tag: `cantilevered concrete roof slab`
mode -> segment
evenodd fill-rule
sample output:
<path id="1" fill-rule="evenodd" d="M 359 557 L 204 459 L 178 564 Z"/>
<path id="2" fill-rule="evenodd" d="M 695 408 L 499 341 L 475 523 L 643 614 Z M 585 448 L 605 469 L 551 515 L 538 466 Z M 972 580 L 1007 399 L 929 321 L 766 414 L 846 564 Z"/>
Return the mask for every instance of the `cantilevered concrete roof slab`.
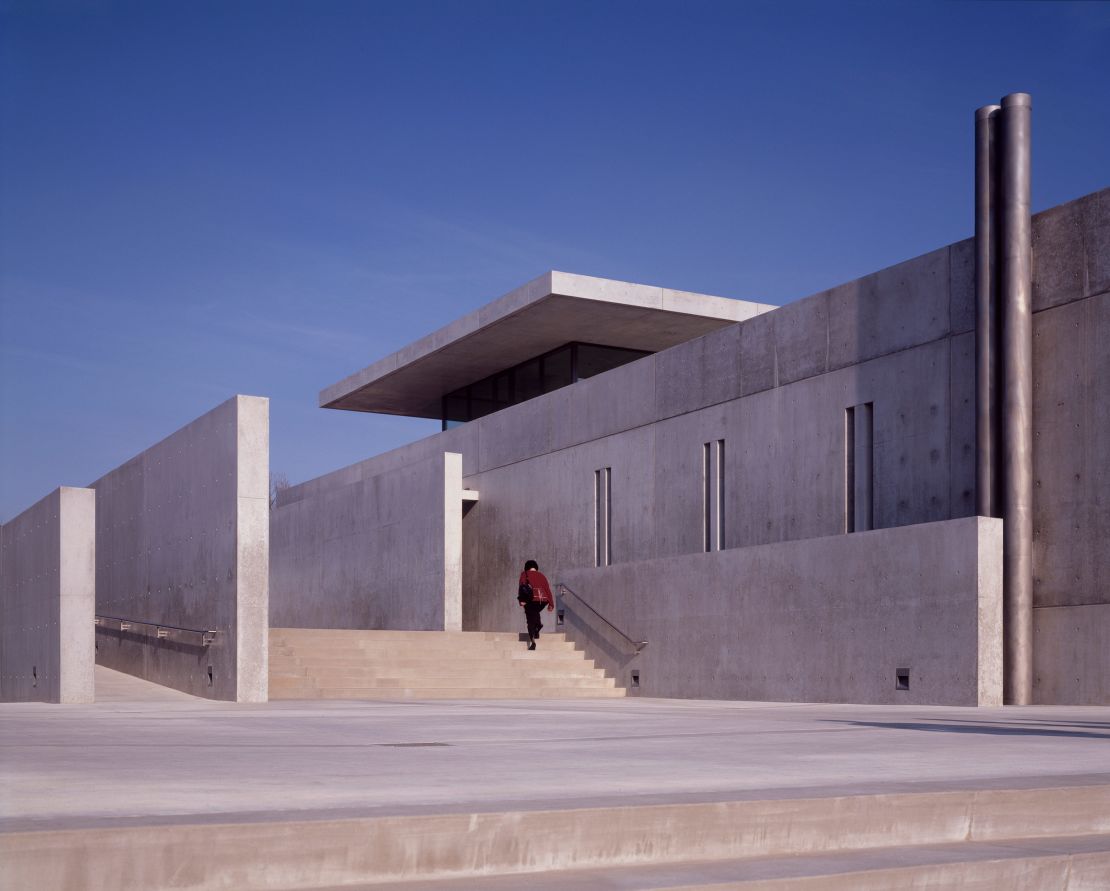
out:
<path id="1" fill-rule="evenodd" d="M 441 398 L 448 393 L 573 341 L 656 352 L 774 308 L 770 305 L 560 272 L 551 271 L 323 390 L 318 398 L 322 407 L 430 418 L 441 417 Z"/>

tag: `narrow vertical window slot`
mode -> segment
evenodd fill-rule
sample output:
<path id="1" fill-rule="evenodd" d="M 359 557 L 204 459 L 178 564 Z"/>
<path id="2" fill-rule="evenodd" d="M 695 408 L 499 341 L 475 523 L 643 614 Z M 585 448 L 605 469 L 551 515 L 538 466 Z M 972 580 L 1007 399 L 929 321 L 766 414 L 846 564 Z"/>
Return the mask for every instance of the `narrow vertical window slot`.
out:
<path id="1" fill-rule="evenodd" d="M 602 532 L 603 517 L 602 488 L 602 470 L 594 470 L 594 537 L 595 567 L 601 566 L 603 549 Z"/>
<path id="2" fill-rule="evenodd" d="M 595 567 L 612 565 L 611 543 L 612 522 L 611 517 L 611 467 L 604 467 L 594 471 L 594 535 Z"/>
<path id="3" fill-rule="evenodd" d="M 607 466 L 604 470 L 604 565 L 608 566 L 612 564 L 611 534 L 612 530 L 611 485 L 611 468 Z"/>
<path id="4" fill-rule="evenodd" d="M 874 439 L 873 401 L 845 409 L 845 532 L 869 531 L 874 528 L 873 494 L 874 464 Z"/>
<path id="5" fill-rule="evenodd" d="M 855 411 L 854 407 L 845 408 L 844 433 L 845 448 L 844 453 L 844 469 L 845 481 L 844 496 L 845 508 L 844 515 L 845 533 L 855 532 Z"/>
<path id="6" fill-rule="evenodd" d="M 725 440 L 720 438 L 717 442 L 716 457 L 717 482 L 716 489 L 716 521 L 715 525 L 716 537 L 716 550 L 724 550 L 725 538 L 725 481 L 726 477 L 725 470 Z"/>
<path id="7" fill-rule="evenodd" d="M 867 531 L 874 528 L 873 505 L 873 403 L 869 402 L 858 406 L 855 415 L 856 428 L 855 433 L 855 442 L 856 464 L 854 476 L 856 489 L 855 496 L 855 506 L 856 510 L 855 525 L 856 531 Z"/>
<path id="8" fill-rule="evenodd" d="M 707 442 L 703 444 L 703 460 L 702 464 L 703 474 L 702 486 L 703 492 L 703 548 L 704 552 L 712 551 L 712 467 L 711 444 Z"/>

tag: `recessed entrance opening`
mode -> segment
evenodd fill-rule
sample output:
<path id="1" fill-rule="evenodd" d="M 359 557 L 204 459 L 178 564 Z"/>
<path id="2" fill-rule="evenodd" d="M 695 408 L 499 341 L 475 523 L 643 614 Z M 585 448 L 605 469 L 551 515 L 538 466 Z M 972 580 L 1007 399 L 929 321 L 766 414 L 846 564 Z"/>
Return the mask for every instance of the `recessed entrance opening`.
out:
<path id="1" fill-rule="evenodd" d="M 910 688 L 910 672 L 908 668 L 898 668 L 896 671 L 896 690 L 903 691 L 908 691 Z"/>

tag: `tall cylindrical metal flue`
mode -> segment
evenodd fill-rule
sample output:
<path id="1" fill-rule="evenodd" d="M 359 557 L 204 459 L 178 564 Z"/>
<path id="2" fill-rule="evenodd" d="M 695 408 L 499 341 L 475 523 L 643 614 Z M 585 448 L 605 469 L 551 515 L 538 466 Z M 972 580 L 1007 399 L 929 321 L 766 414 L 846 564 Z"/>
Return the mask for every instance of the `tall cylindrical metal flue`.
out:
<path id="1" fill-rule="evenodd" d="M 998 493 L 999 482 L 998 459 L 1000 449 L 999 434 L 999 344 L 997 253 L 997 210 L 999 201 L 997 166 L 997 124 L 1000 105 L 988 105 L 977 110 L 975 116 L 975 242 L 976 264 L 976 417 L 977 461 L 976 472 L 977 514 L 986 517 L 998 516 L 1000 507 Z"/>
<path id="2" fill-rule="evenodd" d="M 1023 92 L 1004 96 L 998 117 L 1000 202 L 998 217 L 998 270 L 1001 316 L 1002 378 L 1002 476 L 1004 628 L 1004 701 L 1021 706 L 1032 702 L 1033 600 L 1032 539 L 1033 524 L 1032 429 L 1033 362 L 1032 353 L 1031 140 L 1031 97 Z"/>

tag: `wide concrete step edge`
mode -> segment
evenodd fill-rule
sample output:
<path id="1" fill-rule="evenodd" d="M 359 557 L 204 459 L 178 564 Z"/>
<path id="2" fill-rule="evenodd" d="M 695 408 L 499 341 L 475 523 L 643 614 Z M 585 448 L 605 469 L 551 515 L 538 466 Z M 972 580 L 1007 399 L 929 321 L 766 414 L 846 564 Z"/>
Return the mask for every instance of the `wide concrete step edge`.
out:
<path id="1" fill-rule="evenodd" d="M 270 700 L 301 700 L 324 699 L 364 700 L 429 699 L 458 700 L 483 699 L 568 699 L 619 698 L 627 696 L 626 689 L 618 687 L 496 687 L 486 686 L 464 687 L 376 687 L 330 688 L 308 684 L 298 688 L 280 687 L 270 692 Z"/>
<path id="2" fill-rule="evenodd" d="M 387 646 L 368 645 L 362 646 L 330 645 L 325 642 L 299 643 L 291 645 L 281 644 L 270 644 L 270 652 L 281 655 L 296 653 L 314 653 L 326 656 L 341 656 L 355 657 L 379 654 L 384 656 L 393 655 L 434 655 L 440 657 L 471 657 L 481 654 L 510 654 L 528 651 L 526 642 L 521 641 L 505 642 L 494 641 L 480 644 L 470 644 L 458 646 L 443 642 L 420 644 L 391 644 Z M 583 654 L 572 643 L 565 641 L 540 640 L 540 646 L 546 652 L 571 653 Z"/>
<path id="3" fill-rule="evenodd" d="M 591 676 L 604 674 L 602 669 L 588 662 L 552 661 L 475 662 L 459 665 L 452 663 L 397 663 L 389 662 L 367 663 L 323 663 L 299 660 L 271 660 L 269 668 L 271 673 L 303 673 L 308 672 L 324 674 L 362 676 L 413 676 L 433 674 L 495 674 L 501 676 L 549 676 L 555 674 L 573 676 Z"/>
<path id="4" fill-rule="evenodd" d="M 797 856 L 919 845 L 1022 840 L 1023 845 L 1066 836 L 1110 834 L 1110 784 L 1059 788 L 911 792 L 802 799 L 749 800 L 552 810 L 430 814 L 299 821 L 234 823 L 202 822 L 0 834 L 0 888 L 63 888 L 77 875 L 85 887 L 151 891 L 180 887 L 183 875 L 195 891 L 269 891 L 419 880 L 472 878 L 624 865 Z"/>
<path id="5" fill-rule="evenodd" d="M 363 663 L 377 661 L 401 662 L 406 661 L 418 664 L 434 661 L 464 664 L 479 661 L 496 661 L 501 662 L 543 659 L 574 662 L 590 661 L 582 651 L 544 646 L 530 652 L 525 645 L 510 649 L 477 650 L 472 652 L 440 651 L 430 652 L 414 652 L 410 649 L 386 653 L 374 651 L 335 651 L 311 649 L 306 647 L 286 650 L 270 649 L 270 658 L 274 660 L 297 659 L 304 661 Z"/>
<path id="6" fill-rule="evenodd" d="M 984 843 L 964 842 L 945 845 L 920 845 L 863 849 L 840 853 L 640 865 L 554 871 L 525 877 L 515 874 L 482 877 L 483 891 L 519 889 L 524 878 L 530 891 L 577 891 L 588 888 L 635 889 L 649 891 L 891 891 L 895 889 L 1005 889 L 1009 891 L 1102 891 L 1110 887 L 1110 835 L 1085 835 L 1043 839 L 1018 839 Z M 474 889 L 474 878 L 461 879 L 417 880 L 396 884 L 407 891 L 458 891 Z"/>
<path id="7" fill-rule="evenodd" d="M 343 678 L 311 678 L 311 689 L 324 693 L 334 690 L 356 690 L 367 692 L 402 690 L 459 690 L 469 692 L 475 690 L 499 690 L 530 695 L 558 689 L 591 691 L 596 690 L 616 690 L 616 685 L 587 678 L 539 678 L 529 684 L 511 681 L 482 681 L 467 679 L 441 677 L 437 678 L 375 678 L 370 681 L 351 680 Z M 310 687 L 295 681 L 280 680 L 272 692 L 292 689 L 301 690 Z"/>
<path id="8" fill-rule="evenodd" d="M 271 628 L 269 632 L 270 640 L 302 640 L 323 639 L 338 641 L 397 642 L 425 642 L 436 639 L 449 640 L 461 643 L 472 641 L 499 642 L 519 641 L 524 632 L 512 631 L 419 631 L 364 629 L 325 629 Z M 545 635 L 552 638 L 565 639 L 564 632 L 548 631 Z"/>

